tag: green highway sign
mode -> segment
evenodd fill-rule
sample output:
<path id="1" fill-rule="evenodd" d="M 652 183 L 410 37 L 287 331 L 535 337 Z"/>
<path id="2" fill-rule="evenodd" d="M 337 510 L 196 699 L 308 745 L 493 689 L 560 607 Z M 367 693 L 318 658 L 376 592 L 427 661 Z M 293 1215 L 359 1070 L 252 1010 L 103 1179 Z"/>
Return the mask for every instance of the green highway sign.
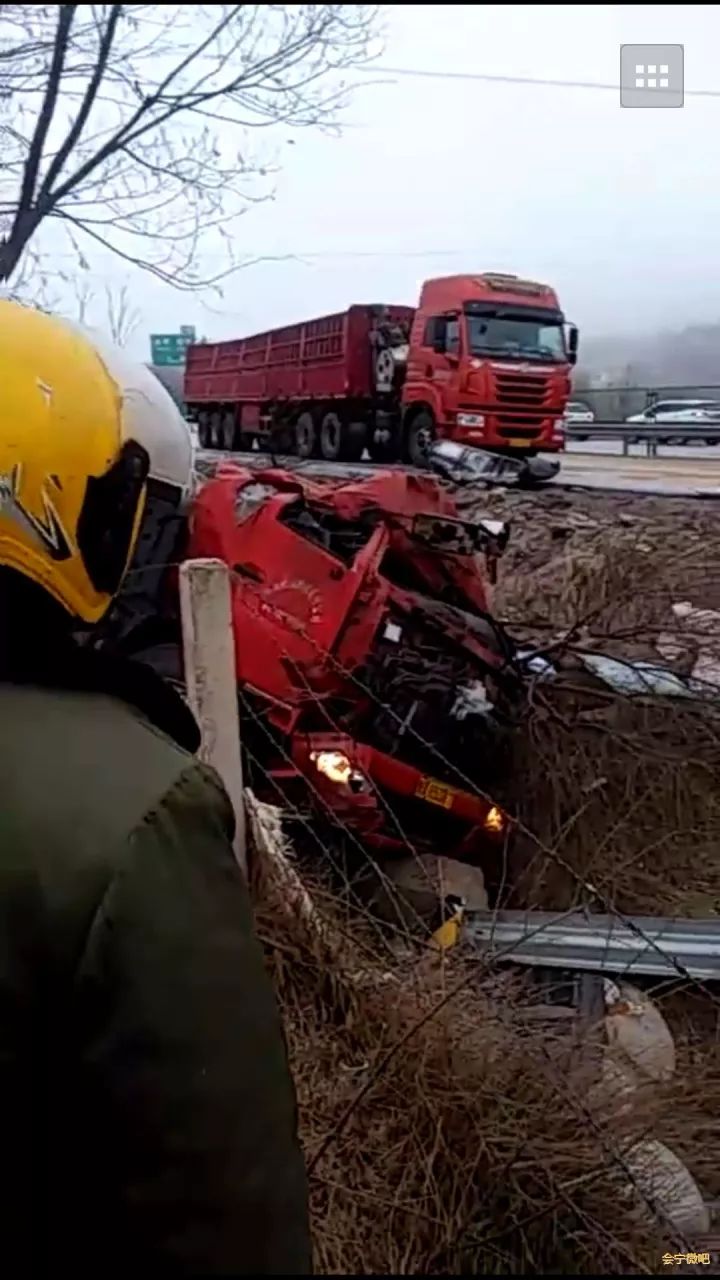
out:
<path id="1" fill-rule="evenodd" d="M 172 334 L 154 334 L 150 336 L 152 364 L 160 366 L 179 366 L 184 365 L 188 346 L 195 342 L 195 326 L 181 326 L 180 332 Z"/>

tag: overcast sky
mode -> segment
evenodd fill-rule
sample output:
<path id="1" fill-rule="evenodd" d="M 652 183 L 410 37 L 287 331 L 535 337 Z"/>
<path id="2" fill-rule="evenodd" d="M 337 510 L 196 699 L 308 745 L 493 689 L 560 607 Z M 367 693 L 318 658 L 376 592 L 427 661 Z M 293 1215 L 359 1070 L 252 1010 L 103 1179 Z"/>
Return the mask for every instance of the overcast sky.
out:
<path id="1" fill-rule="evenodd" d="M 672 327 L 697 320 L 720 320 L 720 146 L 720 5 L 445 6 L 387 7 L 385 52 L 373 73 L 361 73 L 342 137 L 297 132 L 292 146 L 277 138 L 282 170 L 276 180 L 276 200 L 249 212 L 235 227 L 245 253 L 296 256 L 296 260 L 258 265 L 227 282 L 224 300 L 189 297 L 104 261 L 93 266 L 110 280 L 130 281 L 145 320 L 132 345 L 137 354 L 147 355 L 147 332 L 174 331 L 179 323 L 193 323 L 208 337 L 233 336 L 343 308 L 359 301 L 414 302 L 423 277 L 484 269 L 512 270 L 555 285 L 567 315 L 587 333 Z M 719 97 L 689 97 L 679 110 L 621 109 L 618 90 L 546 87 L 391 74 L 380 67 L 444 73 L 498 74 L 618 83 L 620 45 L 633 42 L 684 43 L 686 90 L 715 89 Z"/>

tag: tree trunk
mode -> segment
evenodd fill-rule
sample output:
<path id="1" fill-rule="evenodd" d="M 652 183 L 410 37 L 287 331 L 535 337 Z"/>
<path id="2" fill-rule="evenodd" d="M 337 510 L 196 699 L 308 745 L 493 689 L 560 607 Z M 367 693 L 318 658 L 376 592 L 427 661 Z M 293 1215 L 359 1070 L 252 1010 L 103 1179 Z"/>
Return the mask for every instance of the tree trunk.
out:
<path id="1" fill-rule="evenodd" d="M 30 212 L 17 219 L 9 237 L 0 241 L 0 282 L 8 281 L 14 273 L 25 248 L 41 221 L 41 214 Z"/>

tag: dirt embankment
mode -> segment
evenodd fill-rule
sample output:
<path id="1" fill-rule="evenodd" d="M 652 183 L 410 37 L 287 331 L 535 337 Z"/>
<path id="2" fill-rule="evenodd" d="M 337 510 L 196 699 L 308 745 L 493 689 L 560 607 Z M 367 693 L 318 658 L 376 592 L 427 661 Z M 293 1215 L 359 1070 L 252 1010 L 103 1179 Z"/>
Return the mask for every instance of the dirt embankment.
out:
<path id="1" fill-rule="evenodd" d="M 266 865 L 256 889 L 259 928 L 282 1005 L 299 1100 L 301 1131 L 309 1168 L 316 1267 L 319 1274 L 660 1274 L 664 1253 L 688 1252 L 700 1244 L 677 1237 L 659 1205 L 628 1174 L 628 1154 L 640 1139 L 665 1143 L 689 1168 L 707 1200 L 720 1199 L 716 1154 L 720 1092 L 716 994 L 670 984 L 662 1004 L 675 1033 L 678 1067 L 670 1080 L 649 1080 L 628 1104 L 612 1090 L 602 1106 L 591 1103 L 599 1081 L 591 1037 L 544 1026 L 527 1015 L 538 998 L 527 975 L 498 970 L 460 947 L 443 959 L 412 943 L 400 955 L 381 945 L 365 921 L 347 917 L 325 881 L 307 884 L 311 897 L 295 894 L 287 877 L 275 878 Z M 678 623 L 673 603 L 720 610 L 720 509 L 711 503 L 548 491 L 536 494 L 492 493 L 473 499 L 473 508 L 513 521 L 513 533 L 495 594 L 495 610 L 514 636 L 567 666 L 560 681 L 534 683 L 519 732 L 511 799 L 524 827 L 511 873 L 516 899 L 553 909 L 596 900 L 581 887 L 589 878 L 611 907 L 635 913 L 710 915 L 720 911 L 720 726 L 715 710 L 701 700 L 623 699 L 584 680 L 576 655 L 589 649 L 630 659 L 657 660 L 673 632 L 675 669 L 690 672 L 709 639 Z"/>
<path id="2" fill-rule="evenodd" d="M 517 844 L 513 900 L 559 910 L 585 899 L 579 879 L 591 879 L 610 903 L 627 912 L 708 916 L 720 911 L 720 722 L 716 710 L 703 701 L 622 697 L 588 688 L 587 674 L 579 672 L 575 654 L 595 650 L 621 659 L 659 662 L 685 676 L 697 669 L 698 659 L 720 659 L 720 634 L 713 616 L 677 618 L 672 606 L 688 604 L 697 610 L 720 610 L 720 506 L 712 502 L 546 490 L 537 494 L 489 493 L 472 505 L 513 522 L 513 531 L 494 597 L 495 611 L 516 637 L 569 667 L 555 688 L 537 682 L 519 739 L 512 793 L 517 812 L 532 834 Z"/>

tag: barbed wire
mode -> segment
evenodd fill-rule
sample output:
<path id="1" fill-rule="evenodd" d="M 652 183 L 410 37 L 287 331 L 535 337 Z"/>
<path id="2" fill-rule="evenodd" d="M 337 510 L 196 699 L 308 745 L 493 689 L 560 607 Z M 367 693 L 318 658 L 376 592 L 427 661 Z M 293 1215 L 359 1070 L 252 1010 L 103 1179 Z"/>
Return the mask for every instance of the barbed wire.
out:
<path id="1" fill-rule="evenodd" d="M 578 890 L 606 912 L 608 916 L 625 924 L 638 939 L 639 953 L 650 950 L 659 953 L 673 978 L 698 991 L 717 1006 L 719 1002 L 706 982 L 695 978 L 674 956 L 658 945 L 643 927 L 616 906 L 588 875 L 581 875 L 554 845 L 542 840 L 526 824 L 518 823 L 515 828 L 534 843 L 535 857 L 545 856 L 564 870 Z M 328 666 L 346 682 L 359 690 L 371 705 L 389 715 L 399 726 L 401 719 L 393 708 L 331 649 L 319 643 L 307 626 L 303 632 L 321 662 Z M 302 823 L 335 874 L 344 873 L 334 850 L 319 838 L 312 821 L 291 805 L 277 782 L 254 754 L 246 741 L 243 748 L 280 801 L 280 807 Z M 385 1070 L 391 1058 L 386 1058 L 377 1063 L 370 1079 L 353 1095 L 339 1121 L 326 1135 L 320 1148 L 314 1152 L 312 1166 L 314 1176 L 320 1160 Z M 477 982 L 510 957 L 513 944 L 498 948 L 491 941 L 487 951 L 474 955 L 469 971 L 449 994 L 450 999 Z M 442 752 L 434 742 L 430 742 L 411 725 L 409 731 L 412 737 L 443 770 L 449 769 L 454 776 L 460 777 L 470 793 L 477 795 L 487 803 L 495 803 L 495 798 Z M 280 648 L 278 656 L 290 664 L 305 698 L 314 704 L 323 721 L 338 731 L 332 705 L 312 688 L 306 670 L 286 648 Z M 606 1144 L 606 1160 L 618 1168 L 650 1209 L 655 1219 L 666 1229 L 669 1221 L 662 1207 L 655 1204 L 629 1168 L 622 1152 L 612 1138 Z M 312 803 L 342 831 L 343 835 L 377 872 L 378 864 L 357 836 L 320 795 L 309 779 L 303 774 L 303 782 L 312 798 Z M 251 707 L 243 690 L 239 690 L 243 715 L 263 731 L 284 763 L 295 767 L 290 754 L 270 734 L 256 708 Z M 415 857 L 418 851 L 395 811 L 390 799 L 374 787 L 383 804 L 383 808 L 410 856 Z M 289 616 L 266 600 L 261 607 L 283 627 L 297 625 Z M 568 1098 L 568 1082 L 555 1080 L 562 1097 Z M 391 1045 L 392 1055 L 400 1053 L 408 1039 Z M 540 921 L 534 933 L 541 936 L 547 926 L 545 921 Z M 573 908 L 564 913 L 555 913 L 556 922 L 574 913 Z M 629 956 L 620 976 L 628 972 L 635 957 Z M 410 1029 L 410 1037 L 421 1032 L 422 1021 Z M 384 924 L 383 928 L 401 936 L 397 926 Z M 365 912 L 365 919 L 372 921 L 375 934 L 377 925 L 372 914 Z M 707 633 L 698 628 L 698 639 L 707 642 Z M 603 838 L 606 843 L 612 838 L 612 825 Z M 592 1120 L 588 1121 L 581 1105 L 579 1113 L 592 1128 Z M 679 1239 L 677 1228 L 670 1222 L 673 1235 Z M 443 1006 L 439 1004 L 430 1016 L 435 1016 Z M 139 570 L 157 571 L 158 565 Z M 343 731 L 344 736 L 355 737 L 354 732 Z M 555 843 L 563 842 L 562 830 Z M 245 600 L 252 609 L 252 604 L 246 594 Z"/>
<path id="2" fill-rule="evenodd" d="M 648 947 L 665 960 L 670 962 L 680 977 L 691 984 L 702 985 L 702 981 L 694 977 L 675 957 L 664 951 L 652 937 L 628 915 L 622 911 L 613 903 L 591 882 L 583 877 L 555 849 L 544 842 L 521 821 L 515 819 L 515 829 L 539 846 L 540 851 L 559 865 L 574 881 L 577 887 L 582 889 L 601 905 L 605 913 L 613 916 L 623 924 Z M 343 677 L 357 687 L 400 726 L 455 776 L 459 778 L 470 792 L 491 806 L 497 803 L 497 799 L 484 790 L 455 763 L 450 761 L 437 747 L 418 732 L 412 724 L 407 724 L 389 704 L 383 702 L 368 685 L 362 681 L 355 671 L 343 666 L 329 650 L 319 645 L 306 629 L 304 635 L 316 649 Z M 713 1001 L 720 1009 L 720 999 L 708 991 Z M 292 655 L 286 651 L 284 657 L 292 662 Z M 275 612 L 270 605 L 270 612 Z"/>
<path id="3" fill-rule="evenodd" d="M 514 819 L 514 829 L 535 844 L 537 851 L 551 860 L 570 876 L 576 886 L 602 907 L 604 913 L 613 917 L 621 923 L 644 944 L 639 953 L 649 948 L 674 968 L 678 976 L 691 985 L 699 987 L 720 1009 L 720 999 L 711 991 L 670 953 L 665 951 L 634 919 L 619 908 L 595 885 L 582 875 L 552 846 L 543 841 L 519 819 Z M 321 659 L 327 662 L 346 680 L 355 686 L 380 709 L 387 714 L 428 753 L 462 782 L 469 792 L 482 800 L 489 806 L 497 804 L 497 799 L 466 774 L 456 762 L 452 762 L 411 724 L 406 724 L 393 707 L 386 703 L 352 670 L 342 664 L 330 650 L 319 643 L 306 627 L 303 633 Z M 269 602 L 262 601 L 263 612 L 274 614 L 281 625 L 288 627 L 288 615 Z M 303 779 L 327 813 L 331 812 L 336 823 L 335 813 L 304 774 Z M 159 568 L 179 567 L 180 561 L 146 567 L 135 572 L 155 571 Z M 370 855 L 353 833 L 353 843 L 366 859 Z M 287 649 L 280 654 L 285 661 L 297 666 L 295 658 Z M 289 754 L 280 748 L 280 755 L 295 769 L 296 765 Z M 325 701 L 312 694 L 323 714 L 327 714 Z M 245 580 L 231 571 L 232 576 L 246 587 Z M 410 856 L 417 855 L 411 844 L 408 849 Z M 625 972 L 632 967 L 633 958 L 629 958 Z M 264 729 L 261 718 L 254 716 L 255 721 Z"/>
<path id="4" fill-rule="evenodd" d="M 313 1178 L 322 1159 L 394 1058 L 447 1003 L 512 956 L 513 942 L 499 948 L 492 946 L 473 957 L 471 969 L 425 1014 L 394 1042 L 373 1069 L 310 1158 L 307 1169 Z M 714 1003 L 720 1005 L 713 992 L 656 943 L 646 931 L 611 902 L 589 879 L 580 875 L 556 849 L 543 842 L 522 823 L 517 828 L 534 841 L 538 853 L 549 857 L 571 876 L 576 885 L 602 905 L 607 914 L 627 925 L 646 949 L 657 951 L 683 982 L 696 987 Z M 609 1161 L 615 1164 L 651 1212 L 654 1218 L 689 1250 L 687 1240 L 628 1165 L 622 1150 L 606 1133 L 583 1102 L 575 1097 L 566 1079 L 559 1079 L 548 1056 L 556 1087 L 594 1131 Z M 335 854 L 304 814 L 290 801 L 276 780 L 244 741 L 243 747 L 250 761 L 279 799 L 281 808 L 304 827 L 337 875 L 344 876 L 344 870 Z M 383 874 L 381 866 L 305 774 L 302 779 L 315 803 L 366 861 L 389 891 L 393 903 L 396 886 Z M 322 660 L 361 691 L 377 707 L 400 723 L 402 719 L 357 674 L 342 663 L 328 648 L 319 644 L 306 628 L 305 633 Z M 461 777 L 468 790 L 490 804 L 495 799 L 410 725 L 411 736 L 441 765 Z M 273 736 L 242 688 L 238 690 L 242 712 L 266 737 L 285 764 L 296 767 L 288 751 Z M 305 693 L 337 732 L 338 726 L 326 702 L 310 686 L 307 676 L 287 649 L 280 654 L 298 674 Z M 378 920 L 356 901 L 353 906 L 373 929 L 373 935 L 386 947 L 385 930 L 408 939 L 408 929 L 386 922 L 378 929 Z M 418 854 L 386 795 L 381 800 L 410 856 Z M 288 615 L 265 601 L 262 608 L 287 627 Z M 542 920 L 525 938 L 542 935 L 548 925 Z M 555 915 L 556 923 L 575 913 L 575 907 Z M 633 964 L 630 958 L 623 973 Z M 394 960 L 398 957 L 388 948 Z"/>

